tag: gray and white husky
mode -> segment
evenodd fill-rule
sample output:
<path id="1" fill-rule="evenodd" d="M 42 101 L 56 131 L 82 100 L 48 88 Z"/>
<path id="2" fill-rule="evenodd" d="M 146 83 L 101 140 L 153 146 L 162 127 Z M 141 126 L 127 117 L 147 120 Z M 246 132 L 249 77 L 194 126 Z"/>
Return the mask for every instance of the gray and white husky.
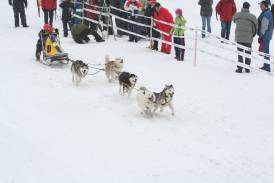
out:
<path id="1" fill-rule="evenodd" d="M 78 61 L 73 62 L 71 67 L 72 77 L 72 82 L 77 86 L 78 86 L 84 77 L 88 74 L 89 68 L 87 64 L 80 60 L 76 60 Z"/>
<path id="2" fill-rule="evenodd" d="M 164 89 L 159 93 L 149 91 L 144 87 L 140 87 L 139 91 L 137 95 L 137 102 L 139 106 L 141 109 L 141 113 L 147 115 L 151 115 L 155 114 L 158 109 L 162 112 L 165 107 L 168 106 L 171 110 L 173 116 L 175 113 L 173 103 L 174 88 L 173 85 L 165 85 Z"/>
<path id="3" fill-rule="evenodd" d="M 165 85 L 164 89 L 159 93 L 154 92 L 155 98 L 155 102 L 154 100 L 155 105 L 154 114 L 159 108 L 160 110 L 160 112 L 162 112 L 164 108 L 168 106 L 171 110 L 172 111 L 172 115 L 176 115 L 175 114 L 173 103 L 174 89 L 173 85 Z"/>

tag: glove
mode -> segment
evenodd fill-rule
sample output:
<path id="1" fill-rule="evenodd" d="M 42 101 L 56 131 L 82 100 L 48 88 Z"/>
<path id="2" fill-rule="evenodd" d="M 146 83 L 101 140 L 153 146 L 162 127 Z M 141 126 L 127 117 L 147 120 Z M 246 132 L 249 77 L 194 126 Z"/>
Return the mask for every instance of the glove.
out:
<path id="1" fill-rule="evenodd" d="M 58 35 L 59 33 L 59 31 L 56 27 L 55 31 Z"/>

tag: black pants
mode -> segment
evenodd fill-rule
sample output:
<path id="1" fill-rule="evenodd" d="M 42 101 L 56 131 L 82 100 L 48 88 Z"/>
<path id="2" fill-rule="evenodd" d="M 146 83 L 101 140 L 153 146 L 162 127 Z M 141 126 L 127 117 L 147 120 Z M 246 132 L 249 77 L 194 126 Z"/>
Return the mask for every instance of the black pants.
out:
<path id="1" fill-rule="evenodd" d="M 155 38 L 160 38 L 161 36 L 159 32 L 153 29 L 152 30 L 152 37 Z M 158 50 L 158 41 L 154 40 L 153 43 L 153 50 Z"/>
<path id="2" fill-rule="evenodd" d="M 238 44 L 242 45 L 248 48 L 251 48 L 251 45 L 253 44 L 249 43 L 242 43 L 238 42 Z M 251 51 L 248 51 L 238 47 L 237 49 L 239 52 L 243 52 L 249 54 L 251 54 Z M 251 61 L 251 58 L 245 57 L 245 64 L 248 65 L 250 65 Z M 242 55 L 238 55 L 238 60 L 241 64 L 242 63 L 244 62 L 243 60 L 244 60 Z M 244 67 L 238 66 L 236 67 L 240 70 L 244 69 L 243 68 Z M 249 71 L 249 69 L 245 69 L 247 71 Z"/>
<path id="3" fill-rule="evenodd" d="M 185 49 L 180 48 L 175 46 L 174 48 L 175 48 L 176 57 L 178 60 L 183 61 L 184 59 Z M 185 40 L 184 38 L 180 38 L 174 37 L 174 43 L 182 46 L 185 46 Z"/>
<path id="4" fill-rule="evenodd" d="M 138 25 L 130 23 L 129 24 L 129 31 L 136 34 L 139 34 L 139 29 Z M 139 38 L 138 36 L 131 34 L 129 34 L 129 41 L 133 41 L 138 42 Z M 129 20 L 136 22 L 138 22 L 138 21 L 137 17 L 133 16 L 131 16 L 130 15 Z"/>
<path id="5" fill-rule="evenodd" d="M 27 26 L 26 21 L 25 9 L 23 8 L 14 8 L 13 11 L 14 11 L 15 27 L 18 27 L 19 25 L 19 15 L 20 17 L 22 26 Z"/>
<path id="6" fill-rule="evenodd" d="M 44 23 L 46 24 L 50 24 L 52 27 L 53 24 L 54 10 L 43 10 L 44 14 Z"/>
<path id="7" fill-rule="evenodd" d="M 62 20 L 63 27 L 64 37 L 67 37 L 68 35 L 68 25 L 69 27 L 68 22 L 67 20 Z"/>

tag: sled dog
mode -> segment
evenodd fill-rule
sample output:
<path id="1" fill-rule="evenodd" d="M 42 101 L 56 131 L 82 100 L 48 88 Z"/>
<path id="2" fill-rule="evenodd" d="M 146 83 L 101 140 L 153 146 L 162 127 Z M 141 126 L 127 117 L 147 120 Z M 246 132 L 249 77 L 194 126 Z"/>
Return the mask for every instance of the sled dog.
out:
<path id="1" fill-rule="evenodd" d="M 164 108 L 168 106 L 171 110 L 173 116 L 175 113 L 173 103 L 174 89 L 173 85 L 165 85 L 164 89 L 159 93 L 154 92 L 154 100 L 155 98 L 154 105 L 154 114 L 159 108 L 160 110 L 160 112 L 162 112 Z"/>
<path id="2" fill-rule="evenodd" d="M 119 92 L 120 94 L 125 95 L 127 92 L 128 94 L 129 98 L 135 86 L 138 78 L 135 74 L 131 74 L 128 72 L 121 72 L 118 77 L 119 81 Z"/>
<path id="3" fill-rule="evenodd" d="M 137 95 L 137 103 L 141 110 L 141 114 L 148 116 L 152 116 L 153 114 L 156 99 L 155 98 L 155 94 L 144 87 L 140 87 L 138 92 Z"/>
<path id="4" fill-rule="evenodd" d="M 72 77 L 72 82 L 77 86 L 78 86 L 84 77 L 88 74 L 89 68 L 87 64 L 80 60 L 76 60 L 78 61 L 73 62 L 71 67 Z"/>
<path id="5" fill-rule="evenodd" d="M 121 72 L 123 68 L 123 59 L 119 57 L 119 58 L 114 59 L 116 60 L 111 60 L 109 56 L 107 55 L 106 54 L 105 61 L 105 72 L 106 76 L 109 81 L 110 82 L 111 82 L 118 79 L 118 76 Z"/>

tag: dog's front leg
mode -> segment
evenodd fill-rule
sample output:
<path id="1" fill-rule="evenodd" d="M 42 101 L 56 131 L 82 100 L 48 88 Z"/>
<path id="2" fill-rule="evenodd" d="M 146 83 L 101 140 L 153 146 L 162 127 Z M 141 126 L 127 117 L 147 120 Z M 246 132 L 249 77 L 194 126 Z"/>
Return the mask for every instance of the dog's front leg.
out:
<path id="1" fill-rule="evenodd" d="M 72 81 L 74 84 L 75 80 L 75 74 L 72 74 Z"/>
<path id="2" fill-rule="evenodd" d="M 173 117 L 175 114 L 174 107 L 172 102 L 170 102 L 169 105 L 168 105 L 172 112 Z"/>
<path id="3" fill-rule="evenodd" d="M 121 85 L 119 85 L 119 94 L 121 94 Z"/>

